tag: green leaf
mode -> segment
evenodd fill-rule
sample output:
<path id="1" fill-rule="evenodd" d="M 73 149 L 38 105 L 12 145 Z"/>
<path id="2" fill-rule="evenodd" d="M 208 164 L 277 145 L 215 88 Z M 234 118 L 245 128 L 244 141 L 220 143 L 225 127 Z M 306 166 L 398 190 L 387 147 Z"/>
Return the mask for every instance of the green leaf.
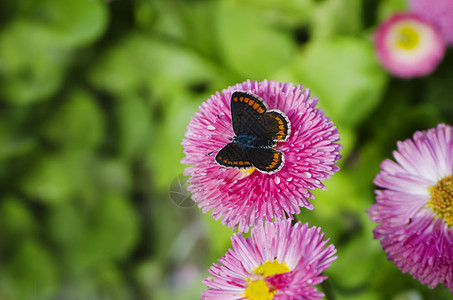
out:
<path id="1" fill-rule="evenodd" d="M 442 114 L 445 122 L 452 125 L 453 121 L 453 94 L 451 91 L 451 82 L 453 82 L 453 52 L 450 47 L 450 51 L 446 55 L 444 59 L 440 64 L 437 70 L 430 76 L 426 78 L 427 83 L 425 92 L 420 97 L 425 100 Z"/>
<path id="2" fill-rule="evenodd" d="M 56 204 L 68 201 L 75 192 L 74 178 L 69 175 L 75 171 L 72 169 L 73 163 L 63 157 L 50 156 L 48 157 L 42 157 L 39 161 L 35 162 L 31 169 L 20 184 L 23 191 L 29 198 L 43 203 L 55 205 Z"/>
<path id="3" fill-rule="evenodd" d="M 49 214 L 45 221 L 46 225 L 46 231 L 47 235 L 58 250 L 60 254 L 65 255 L 80 243 L 82 238 L 87 231 L 90 230 L 87 226 L 86 217 L 82 210 L 77 208 L 75 204 L 71 203 L 67 203 L 64 205 L 54 206 L 49 210 Z"/>
<path id="4" fill-rule="evenodd" d="M 35 232 L 36 223 L 30 210 L 19 198 L 12 196 L 7 196 L 2 198 L 0 205 L 0 233 L 2 245 L 0 245 L 0 249 L 11 248 L 15 246 L 20 242 L 27 238 L 32 236 Z"/>
<path id="5" fill-rule="evenodd" d="M 141 291 L 145 294 L 145 299 L 150 299 L 157 296 L 160 291 L 164 290 L 165 270 L 162 260 L 148 259 L 147 261 L 141 262 L 135 266 L 134 275 L 139 286 Z"/>
<path id="6" fill-rule="evenodd" d="M 137 154 L 142 153 L 148 143 L 153 139 L 153 135 L 150 118 L 152 113 L 151 110 L 144 102 L 141 98 L 128 96 L 120 99 L 115 106 L 115 112 L 118 128 L 118 145 L 121 154 L 128 157 Z"/>
<path id="7" fill-rule="evenodd" d="M 319 3 L 312 11 L 310 25 L 311 23 L 311 35 L 313 40 L 331 38 L 339 34 L 358 34 L 362 27 L 361 21 L 362 1 L 356 0 L 325 0 Z"/>
<path id="8" fill-rule="evenodd" d="M 93 1 L 67 0 L 63 1 L 55 0 L 41 0 L 35 2 L 24 11 L 38 26 L 43 26 L 49 29 L 62 44 L 72 48 L 86 46 L 92 43 L 104 33 L 107 26 L 108 16 L 106 4 L 101 1 Z"/>
<path id="9" fill-rule="evenodd" d="M 48 30 L 30 21 L 19 19 L 10 24 L 0 32 L 0 96 L 8 103 L 18 105 L 26 105 L 35 102 L 48 100 L 59 88 L 63 78 L 63 73 L 68 61 L 69 53 L 67 49 L 60 44 L 57 38 Z"/>
<path id="10" fill-rule="evenodd" d="M 134 299 L 131 291 L 131 287 L 128 283 L 128 280 L 124 277 L 128 274 L 123 273 L 121 268 L 113 264 L 107 264 L 97 270 L 96 275 L 97 286 L 98 288 L 97 297 L 107 299 L 115 300 Z"/>
<path id="11" fill-rule="evenodd" d="M 6 299 L 25 300 L 33 299 L 40 300 L 52 299 L 55 295 L 57 289 L 58 279 L 56 264 L 52 257 L 42 245 L 31 240 L 26 240 L 12 255 L 5 263 L 2 267 L 2 277 L 0 281 L 0 290 L 10 297 Z"/>
<path id="12" fill-rule="evenodd" d="M 90 228 L 85 233 L 80 242 L 68 254 L 68 263 L 70 267 L 76 274 L 80 275 L 86 272 L 97 268 L 110 260 L 123 260 L 128 256 L 138 240 L 139 230 L 138 216 L 128 199 L 116 194 L 108 194 L 102 198 L 92 212 L 88 223 Z"/>
<path id="13" fill-rule="evenodd" d="M 169 99 L 165 102 L 166 110 L 161 123 L 155 125 L 155 134 L 154 139 L 159 142 L 149 144 L 149 154 L 147 158 L 147 162 L 157 176 L 154 179 L 154 183 L 159 190 L 168 191 L 169 184 L 174 178 L 183 173 L 183 170 L 188 166 L 180 164 L 180 161 L 183 157 L 183 148 L 181 144 L 186 128 L 190 120 L 197 108 L 197 104 L 192 97 L 197 97 L 186 93 L 181 93 L 173 99 Z M 176 99 L 186 99 L 180 102 Z"/>
<path id="14" fill-rule="evenodd" d="M 316 209 L 320 211 L 315 213 L 333 217 L 340 218 L 342 217 L 337 213 L 345 210 L 355 212 L 353 213 L 361 214 L 364 210 L 368 208 L 368 201 L 362 201 L 368 197 L 367 193 L 363 193 L 363 189 L 358 185 L 354 184 L 357 180 L 354 175 L 356 174 L 347 169 L 341 170 L 331 178 L 325 181 L 326 190 L 317 190 L 313 192 L 315 196 L 314 204 Z M 368 188 L 364 190 L 368 193 Z M 342 201 L 338 201 L 338 199 L 342 199 Z"/>
<path id="15" fill-rule="evenodd" d="M 129 184 L 122 168 L 118 169 L 106 167 L 102 164 L 90 153 L 74 150 L 69 150 L 58 154 L 48 155 L 41 154 L 40 158 L 33 162 L 30 168 L 19 183 L 19 185 L 24 194 L 31 200 L 40 202 L 51 206 L 63 204 L 74 199 L 79 199 L 79 201 L 95 201 L 101 194 L 103 188 L 108 186 L 114 182 L 108 182 L 113 178 L 125 180 L 116 186 L 122 193 L 125 185 Z M 114 170 L 113 174 L 108 174 L 107 178 L 104 182 L 104 172 L 108 172 Z"/>
<path id="16" fill-rule="evenodd" d="M 262 79 L 289 62 L 291 57 L 295 51 L 295 44 L 290 34 L 268 23 L 265 18 L 260 18 L 256 11 L 248 7 L 244 7 L 240 2 L 233 2 L 223 1 L 216 12 L 216 26 L 220 53 L 225 65 L 239 74 L 244 78 Z"/>
<path id="17" fill-rule="evenodd" d="M 101 142 L 105 134 L 104 123 L 104 115 L 93 96 L 84 90 L 75 88 L 69 91 L 67 96 L 59 107 L 55 110 L 54 114 L 48 121 L 44 123 L 42 128 L 43 134 L 47 139 L 57 147 L 85 150 L 96 148 Z"/>
<path id="18" fill-rule="evenodd" d="M 350 37 L 339 37 L 334 39 L 309 43 L 303 53 L 296 58 L 293 64 L 296 78 L 315 95 L 320 98 L 319 106 L 325 109 L 327 115 L 337 122 L 350 126 L 356 125 L 369 116 L 381 99 L 387 76 L 376 60 L 372 44 L 361 39 Z"/>
<path id="19" fill-rule="evenodd" d="M 371 242 L 371 232 L 369 232 L 365 235 L 362 235 L 348 241 L 348 243 L 337 247 L 338 253 L 337 251 L 338 258 L 329 269 L 330 276 L 328 277 L 343 289 L 358 287 L 365 284 L 373 275 L 378 264 L 376 252 L 372 249 L 378 249 L 378 242 Z M 348 270 L 348 276 L 344 276 L 345 270 Z"/>
<path id="20" fill-rule="evenodd" d="M 231 241 L 231 237 L 233 233 L 232 229 L 221 224 L 221 220 L 217 221 L 210 216 L 210 212 L 202 215 L 202 220 L 206 227 L 208 231 L 208 235 L 207 235 L 211 249 L 211 254 L 208 258 L 212 260 L 207 262 L 211 264 L 215 262 L 219 259 L 224 256 L 228 249 L 232 248 Z"/>
<path id="21" fill-rule="evenodd" d="M 213 37 L 216 33 L 214 23 L 217 21 L 213 12 L 218 4 L 216 1 L 191 1 L 193 2 L 181 1 L 172 2 L 166 1 L 153 1 L 151 5 L 155 8 L 155 19 L 152 25 L 153 31 L 169 40 L 180 43 L 181 48 L 186 48 L 197 53 L 209 60 L 218 61 L 217 41 Z"/>
<path id="22" fill-rule="evenodd" d="M 364 299 L 369 300 L 378 300 L 382 299 L 382 298 L 378 292 L 374 291 L 361 290 L 359 291 L 356 290 L 352 291 L 340 291 L 336 293 L 335 294 L 335 299 L 340 300 L 360 300 Z M 419 299 L 417 298 L 409 298 L 406 300 L 413 299 Z"/>
<path id="23" fill-rule="evenodd" d="M 408 10 L 408 5 L 407 0 L 382 0 L 384 1 L 380 1 L 377 13 L 378 17 L 378 20 L 382 21 L 388 18 L 393 14 L 397 13 L 398 12 L 404 12 Z"/>
<path id="24" fill-rule="evenodd" d="M 0 145 L 3 145 L 0 149 L 0 158 L 4 160 L 5 162 L 12 159 L 26 156 L 31 154 L 37 147 L 37 141 L 36 136 L 33 135 L 28 128 L 24 130 L 23 125 L 26 121 L 30 111 L 23 109 L 5 109 L 0 111 Z M 10 170 L 1 170 L 7 166 L 3 163 L 0 167 L 0 173 L 10 173 Z"/>
<path id="25" fill-rule="evenodd" d="M 130 170 L 130 165 L 124 160 L 117 158 L 109 158 L 103 157 L 103 159 L 94 161 L 91 163 L 87 171 L 94 168 L 97 170 L 92 175 L 92 182 L 95 188 L 102 191 L 107 191 L 114 192 L 120 194 L 127 193 L 131 191 L 133 186 L 134 186 L 133 177 Z"/>
<path id="26" fill-rule="evenodd" d="M 135 34 L 127 37 L 105 54 L 89 72 L 90 81 L 98 88 L 114 94 L 123 95 L 140 91 L 149 91 L 162 97 L 181 86 L 187 86 L 201 82 L 208 82 L 218 76 L 212 65 L 201 56 L 189 49 L 173 43 L 139 34 Z"/>
<path id="27" fill-rule="evenodd" d="M 119 267 L 112 262 L 105 262 L 94 269 L 84 273 L 75 275 L 73 274 L 67 275 L 65 285 L 61 287 L 65 295 L 70 295 L 70 299 L 105 299 L 116 300 L 133 299 L 131 292 L 131 286 L 127 284 L 130 282 L 125 278 L 125 274 L 121 272 L 122 268 Z"/>
<path id="28" fill-rule="evenodd" d="M 128 256 L 138 240 L 139 234 L 139 218 L 131 202 L 131 199 L 123 197 L 117 194 L 106 195 L 100 204 L 94 220 L 94 235 L 91 237 L 95 243 L 102 246 L 99 249 L 104 257 L 108 257 L 109 252 L 112 258 L 121 260 Z"/>
<path id="29" fill-rule="evenodd" d="M 252 8 L 258 12 L 261 16 L 261 17 L 280 25 L 295 25 L 307 23 L 315 5 L 313 0 L 289 0 L 285 1 L 273 0 L 237 0 L 234 2 L 239 3 L 243 6 Z"/>

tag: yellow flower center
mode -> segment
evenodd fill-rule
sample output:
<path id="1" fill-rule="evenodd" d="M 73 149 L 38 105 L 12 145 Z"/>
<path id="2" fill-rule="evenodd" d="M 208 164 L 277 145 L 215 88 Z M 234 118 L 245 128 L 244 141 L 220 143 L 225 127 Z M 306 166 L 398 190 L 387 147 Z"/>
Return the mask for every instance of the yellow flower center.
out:
<path id="1" fill-rule="evenodd" d="M 283 262 L 282 263 L 278 263 L 277 259 L 276 260 L 275 258 L 273 262 L 267 261 L 262 265 L 259 266 L 254 270 L 252 272 L 258 275 L 265 277 L 273 276 L 273 275 L 285 273 L 290 271 L 289 267 Z"/>
<path id="2" fill-rule="evenodd" d="M 419 43 L 420 38 L 419 34 L 414 28 L 411 24 L 406 24 L 401 26 L 398 30 L 397 41 L 396 40 L 397 47 L 403 48 L 407 50 L 410 50 L 416 48 L 416 47 Z"/>
<path id="3" fill-rule="evenodd" d="M 453 174 L 448 176 L 447 176 L 438 181 L 436 185 L 430 186 L 428 189 L 430 193 L 430 199 L 427 205 L 438 217 L 443 218 L 446 223 L 450 226 L 453 226 Z"/>
<path id="4" fill-rule="evenodd" d="M 243 295 L 243 297 L 246 297 L 247 299 L 256 300 L 272 300 L 276 292 L 276 290 L 272 288 L 269 288 L 266 282 L 265 281 L 260 279 L 260 280 L 251 281 L 248 285 L 248 286 Z"/>
<path id="5" fill-rule="evenodd" d="M 270 286 L 262 279 L 255 280 L 247 278 L 247 280 L 249 283 L 247 287 L 244 292 L 243 297 L 253 300 L 268 300 L 272 299 L 277 291 L 276 291 L 274 287 Z M 273 262 L 267 261 L 263 264 L 259 266 L 254 270 L 252 272 L 262 278 L 268 277 L 273 275 L 285 273 L 290 271 L 289 267 L 283 262 L 279 264 L 276 258 Z"/>
<path id="6" fill-rule="evenodd" d="M 254 167 L 250 167 L 252 168 L 240 169 L 241 171 L 242 172 L 247 176 L 251 175 L 255 169 Z"/>

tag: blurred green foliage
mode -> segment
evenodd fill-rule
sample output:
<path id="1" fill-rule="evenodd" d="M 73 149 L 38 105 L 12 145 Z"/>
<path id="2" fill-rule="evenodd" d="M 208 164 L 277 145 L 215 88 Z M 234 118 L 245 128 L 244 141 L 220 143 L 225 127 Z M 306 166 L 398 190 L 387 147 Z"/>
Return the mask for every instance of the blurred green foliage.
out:
<path id="1" fill-rule="evenodd" d="M 183 156 L 181 142 L 187 124 L 199 105 L 216 91 L 241 81 L 269 79 L 303 84 L 321 99 L 319 104 L 340 130 L 343 146 L 340 172 L 326 182 L 327 191 L 316 191 L 313 211 L 303 210 L 298 219 L 321 226 L 338 250 L 338 259 L 327 272 L 330 292 L 336 299 L 447 299 L 450 294 L 440 286 L 431 291 L 387 261 L 379 243 L 372 238 L 373 226 L 364 211 L 374 202 L 372 181 L 383 159 L 391 156 L 397 141 L 411 137 L 414 131 L 433 127 L 440 122 L 453 123 L 453 56 L 451 48 L 437 71 L 425 78 L 409 80 L 392 79 L 378 64 L 373 51 L 372 34 L 379 21 L 395 11 L 405 9 L 405 0 L 362 1 L 358 0 L 185 0 L 39 0 L 2 0 L 0 4 L 0 268 L 0 300 L 92 299 L 198 299 L 204 287 L 201 283 L 210 265 L 226 252 L 232 231 L 199 211 L 192 202 L 176 203 L 169 193 L 185 168 L 179 161 Z"/>

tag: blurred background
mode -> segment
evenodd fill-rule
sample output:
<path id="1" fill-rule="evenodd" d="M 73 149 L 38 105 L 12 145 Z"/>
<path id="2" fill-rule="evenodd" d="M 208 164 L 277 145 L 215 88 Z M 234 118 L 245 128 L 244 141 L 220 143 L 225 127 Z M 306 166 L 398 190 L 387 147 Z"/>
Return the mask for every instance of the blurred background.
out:
<path id="1" fill-rule="evenodd" d="M 435 72 L 423 78 L 403 80 L 392 77 L 377 62 L 373 46 L 373 33 L 380 21 L 396 11 L 407 9 L 405 0 L 185 0 L 39 0 L 1 0 L 0 9 L 0 300 L 199 299 L 209 266 L 228 251 L 232 231 L 201 212 L 188 197 L 180 161 L 183 156 L 181 142 L 188 123 L 200 104 L 217 91 L 247 79 L 260 81 L 266 79 L 302 84 L 320 98 L 319 105 L 338 127 L 344 147 L 339 172 L 326 182 L 327 191 L 316 191 L 313 211 L 303 210 L 298 219 L 321 227 L 338 249 L 338 258 L 326 272 L 329 278 L 323 289 L 333 299 L 451 299 L 451 294 L 441 286 L 430 290 L 388 262 L 378 242 L 372 239 L 373 225 L 365 212 L 375 200 L 373 181 L 382 160 L 391 156 L 397 141 L 412 137 L 414 131 L 430 128 L 441 122 L 453 124 L 453 54 L 451 48 Z"/>

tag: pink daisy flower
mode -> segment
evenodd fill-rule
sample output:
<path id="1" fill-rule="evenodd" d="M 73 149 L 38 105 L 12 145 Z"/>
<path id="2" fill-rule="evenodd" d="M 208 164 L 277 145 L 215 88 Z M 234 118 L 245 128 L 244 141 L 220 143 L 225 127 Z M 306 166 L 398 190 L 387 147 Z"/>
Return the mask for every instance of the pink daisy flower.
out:
<path id="1" fill-rule="evenodd" d="M 443 58 L 445 51 L 445 42 L 437 27 L 419 15 L 406 13 L 404 14 L 395 14 L 387 20 L 380 24 L 375 35 L 375 46 L 378 58 L 382 65 L 390 72 L 396 76 L 406 78 L 421 76 L 426 75 L 432 72 Z"/>
<path id="2" fill-rule="evenodd" d="M 374 238 L 379 240 L 388 257 L 404 273 L 408 272 L 422 283 L 434 288 L 438 283 L 443 283 L 453 293 L 453 127 L 441 123 L 436 128 L 414 133 L 413 140 L 408 140 L 398 143 L 398 151 L 393 151 L 396 162 L 386 159 L 381 166 L 381 171 L 376 177 L 374 183 L 383 189 L 376 190 L 377 202 L 368 211 L 371 220 L 379 224 L 374 230 Z"/>
<path id="3" fill-rule="evenodd" d="M 453 0 L 409 0 L 409 6 L 411 11 L 418 14 L 434 24 L 436 24 L 444 38 L 449 44 L 453 45 Z"/>
<path id="4" fill-rule="evenodd" d="M 252 228 L 250 237 L 245 239 L 241 234 L 234 234 L 231 238 L 233 248 L 228 251 L 225 256 L 218 260 L 219 264 L 214 263 L 209 270 L 212 277 L 208 277 L 202 282 L 209 288 L 202 293 L 202 299 L 318 299 L 325 296 L 314 287 L 324 281 L 328 276 L 319 276 L 337 257 L 333 255 L 337 252 L 332 243 L 326 247 L 328 239 L 323 241 L 324 234 L 320 232 L 320 228 L 314 227 L 308 228 L 308 224 L 299 222 L 292 226 L 290 220 L 265 222 L 264 226 L 259 226 Z"/>
<path id="5" fill-rule="evenodd" d="M 303 89 L 301 85 L 294 86 L 290 83 L 280 83 L 273 81 L 246 81 L 216 93 L 200 106 L 200 110 L 190 122 L 182 144 L 186 155 L 181 163 L 194 165 L 185 169 L 185 175 L 190 176 L 188 189 L 193 193 L 192 198 L 205 213 L 212 211 L 211 216 L 218 221 L 223 215 L 222 224 L 243 231 L 248 231 L 249 227 L 265 220 L 278 219 L 287 217 L 293 219 L 292 215 L 300 212 L 300 207 L 313 208 L 312 204 L 307 200 L 315 197 L 307 190 L 326 189 L 321 182 L 340 169 L 335 164 L 340 157 L 339 152 L 342 146 L 336 143 L 339 139 L 338 131 L 320 109 L 315 107 L 318 101 L 317 97 L 309 99 L 310 93 L 308 89 Z M 262 98 L 270 111 L 277 111 L 282 119 L 286 118 L 290 124 L 290 133 L 284 140 L 276 144 L 275 151 L 282 153 L 282 163 L 275 172 L 268 173 L 252 168 L 247 169 L 229 168 L 216 164 L 216 154 L 231 141 L 235 134 L 232 127 L 230 107 L 232 94 L 236 91 L 244 91 Z"/>

